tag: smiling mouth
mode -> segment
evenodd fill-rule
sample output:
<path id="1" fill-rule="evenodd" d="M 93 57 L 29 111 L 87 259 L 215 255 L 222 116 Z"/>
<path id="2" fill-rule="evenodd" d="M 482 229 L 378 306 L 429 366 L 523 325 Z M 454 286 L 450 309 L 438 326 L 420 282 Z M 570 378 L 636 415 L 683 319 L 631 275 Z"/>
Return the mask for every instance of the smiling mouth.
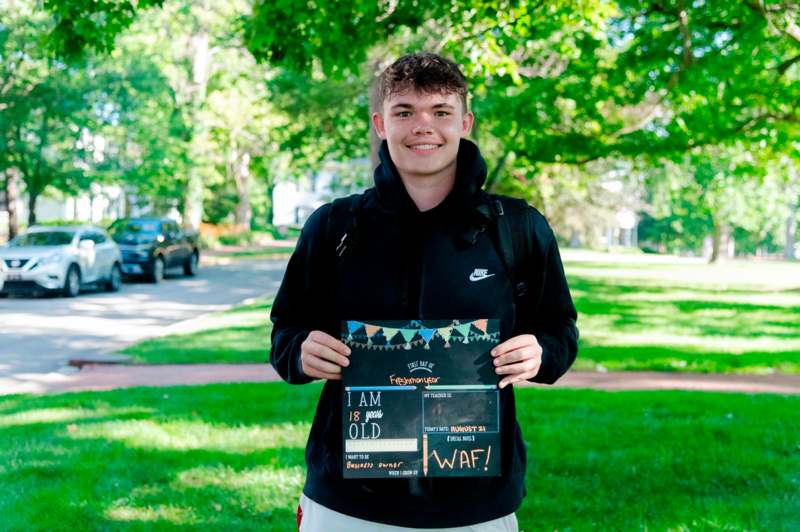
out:
<path id="1" fill-rule="evenodd" d="M 411 150 L 417 153 L 423 153 L 421 154 L 432 153 L 442 146 L 438 144 L 416 144 L 412 145 L 406 146 Z"/>

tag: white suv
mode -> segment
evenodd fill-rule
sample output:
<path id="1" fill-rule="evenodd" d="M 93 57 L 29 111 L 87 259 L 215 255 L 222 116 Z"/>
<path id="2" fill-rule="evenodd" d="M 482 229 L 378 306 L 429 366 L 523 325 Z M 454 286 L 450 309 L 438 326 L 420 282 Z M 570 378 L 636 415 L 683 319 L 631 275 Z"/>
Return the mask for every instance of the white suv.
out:
<path id="1" fill-rule="evenodd" d="M 69 298 L 78 294 L 82 286 L 92 284 L 101 284 L 109 291 L 118 291 L 121 283 L 121 257 L 119 248 L 103 229 L 92 226 L 40 226 L 31 228 L 0 248 L 0 264 L 5 282 L 0 288 L 0 293 L 59 291 Z"/>

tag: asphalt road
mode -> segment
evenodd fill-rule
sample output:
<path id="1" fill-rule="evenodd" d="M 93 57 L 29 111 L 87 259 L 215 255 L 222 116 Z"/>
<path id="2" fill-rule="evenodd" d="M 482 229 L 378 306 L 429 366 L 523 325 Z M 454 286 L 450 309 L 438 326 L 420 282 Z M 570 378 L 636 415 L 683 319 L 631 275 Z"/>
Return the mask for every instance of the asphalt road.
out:
<path id="1" fill-rule="evenodd" d="M 242 260 L 226 265 L 202 266 L 197 277 L 187 278 L 180 273 L 168 273 L 167 279 L 156 285 L 144 282 L 124 283 L 120 292 L 88 291 L 73 299 L 49 296 L 0 298 L 0 395 L 43 391 L 47 382 L 74 371 L 66 365 L 70 359 L 103 356 L 135 342 L 169 332 L 176 324 L 208 313 L 220 311 L 247 299 L 276 292 L 285 268 L 286 260 Z"/>

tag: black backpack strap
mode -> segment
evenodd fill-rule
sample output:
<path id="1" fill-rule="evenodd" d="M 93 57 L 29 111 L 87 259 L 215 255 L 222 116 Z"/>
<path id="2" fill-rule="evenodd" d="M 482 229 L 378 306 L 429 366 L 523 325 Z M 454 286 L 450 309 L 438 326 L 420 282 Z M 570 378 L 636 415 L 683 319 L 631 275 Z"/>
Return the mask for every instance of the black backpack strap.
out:
<path id="1" fill-rule="evenodd" d="M 514 298 L 518 303 L 525 296 L 529 288 L 525 273 L 525 269 L 530 266 L 530 260 L 533 248 L 534 229 L 530 215 L 530 206 L 523 200 L 487 194 L 485 203 L 476 207 L 481 219 L 485 221 L 483 225 L 479 223 L 475 233 L 475 237 L 488 226 L 492 228 L 494 241 L 501 260 L 514 288 Z"/>
<path id="2" fill-rule="evenodd" d="M 326 228 L 326 238 L 337 257 L 342 257 L 356 245 L 366 192 L 362 194 L 354 194 L 350 196 L 334 200 L 329 211 Z"/>
<path id="3" fill-rule="evenodd" d="M 505 207 L 496 218 L 496 227 L 498 243 L 501 249 L 501 255 L 510 273 L 514 284 L 515 300 L 520 301 L 527 293 L 529 288 L 525 269 L 531 267 L 531 262 L 533 247 L 534 230 L 530 213 L 530 207 L 524 200 L 509 198 L 494 198 L 495 202 L 501 205 L 505 202 Z"/>

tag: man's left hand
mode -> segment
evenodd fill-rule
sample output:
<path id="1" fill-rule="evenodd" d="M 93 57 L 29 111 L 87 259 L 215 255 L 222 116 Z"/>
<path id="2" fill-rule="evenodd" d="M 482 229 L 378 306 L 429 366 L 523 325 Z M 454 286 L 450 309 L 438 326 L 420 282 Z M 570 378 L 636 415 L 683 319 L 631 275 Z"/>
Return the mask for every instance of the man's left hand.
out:
<path id="1" fill-rule="evenodd" d="M 500 389 L 511 383 L 530 379 L 536 376 L 541 366 L 542 348 L 534 335 L 528 334 L 523 334 L 511 338 L 492 349 L 491 353 L 497 373 L 503 377 L 498 384 Z"/>

